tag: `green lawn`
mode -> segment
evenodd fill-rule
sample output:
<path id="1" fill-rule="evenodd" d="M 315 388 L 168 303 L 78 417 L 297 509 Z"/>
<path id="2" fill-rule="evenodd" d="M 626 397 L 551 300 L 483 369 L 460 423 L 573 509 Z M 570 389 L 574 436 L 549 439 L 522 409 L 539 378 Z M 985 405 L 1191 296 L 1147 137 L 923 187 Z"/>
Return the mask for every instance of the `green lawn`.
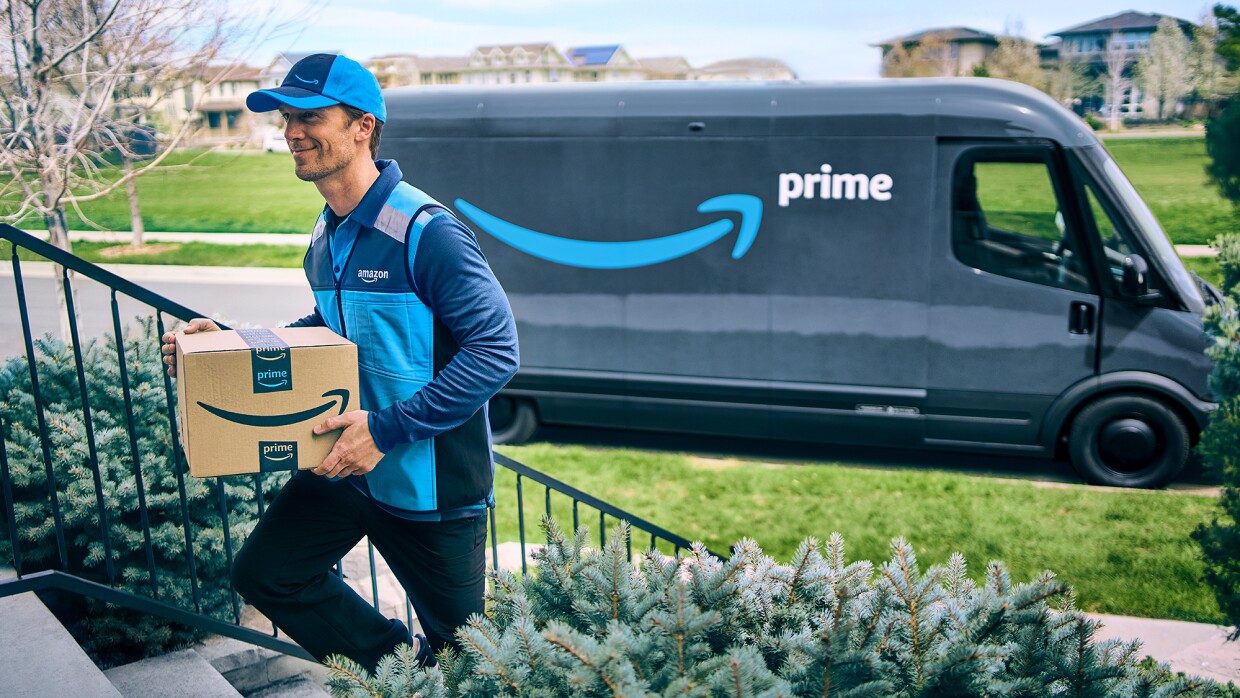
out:
<path id="1" fill-rule="evenodd" d="M 246 154 L 219 152 L 202 155 L 191 168 L 153 173 L 138 180 L 146 228 L 153 231 L 254 232 L 306 232 L 322 204 L 315 188 L 295 178 L 289 154 Z M 1206 179 L 1204 168 L 1207 161 L 1203 137 L 1120 139 L 1104 141 L 1108 149 L 1148 203 L 1173 241 L 1182 244 L 1207 244 L 1219 234 L 1238 229 L 1235 211 Z M 83 205 L 86 211 L 100 226 L 124 231 L 130 228 L 127 203 L 122 190 L 108 199 Z M 195 153 L 176 153 L 169 161 L 184 164 Z M 74 219 L 70 227 L 87 231 L 89 227 Z"/>
<path id="2" fill-rule="evenodd" d="M 119 244 L 81 241 L 73 243 L 73 252 L 87 261 L 98 264 L 139 264 L 162 265 L 262 267 L 301 268 L 306 250 L 304 245 L 268 245 L 264 244 L 234 245 L 194 242 L 170 244 L 156 243 L 144 246 L 141 253 L 128 253 L 131 248 L 127 243 Z M 101 253 L 105 250 L 112 250 L 113 254 L 106 256 Z"/>
<path id="3" fill-rule="evenodd" d="M 181 152 L 172 154 L 165 162 L 180 165 L 196 158 L 191 166 L 158 171 L 138 178 L 138 186 L 145 227 L 151 231 L 184 232 L 228 232 L 307 233 L 323 204 L 316 188 L 295 178 L 291 156 L 287 154 L 216 152 L 204 154 L 197 152 Z M 110 197 L 82 205 L 86 214 L 100 226 L 114 230 L 131 229 L 128 204 L 122 187 Z M 70 229 L 92 230 L 69 211 Z M 34 227 L 43 227 L 40 221 L 28 223 Z"/>
<path id="4" fill-rule="evenodd" d="M 1204 279 L 1217 287 L 1221 287 L 1222 281 L 1222 271 L 1219 265 L 1217 257 L 1187 257 L 1181 258 L 1188 270 L 1196 273 Z"/>
<path id="5" fill-rule="evenodd" d="M 851 559 L 887 560 L 891 538 L 904 535 L 914 546 L 924 567 L 946 562 L 953 551 L 964 553 L 976 578 L 990 560 L 1006 561 L 1015 581 L 1026 581 L 1047 568 L 1076 589 L 1081 608 L 1092 611 L 1204 622 L 1223 621 L 1212 595 L 1200 580 L 1202 567 L 1188 533 L 1215 512 L 1217 499 L 1169 491 L 1118 491 L 1080 486 L 1040 486 L 1028 481 L 971 476 L 935 470 L 848 467 L 835 464 L 766 464 L 746 461 L 701 459 L 681 454 L 536 444 L 522 447 L 499 447 L 505 454 L 680 535 L 722 552 L 742 537 L 754 538 L 772 557 L 787 562 L 799 542 L 809 535 L 824 539 L 834 532 L 843 534 Z M 516 540 L 515 476 L 501 467 L 497 486 L 499 539 Z M 539 542 L 538 520 L 545 508 L 545 490 L 523 479 L 527 541 Z M 567 498 L 552 497 L 552 512 L 565 528 L 571 528 L 572 508 Z M 582 507 L 583 522 L 597 536 L 598 512 Z M 635 549 L 648 546 L 649 536 L 636 536 Z"/>
<path id="6" fill-rule="evenodd" d="M 1105 146 L 1144 199 L 1172 241 L 1177 244 L 1207 244 L 1220 234 L 1240 231 L 1240 220 L 1231 204 L 1221 197 L 1216 187 L 1208 182 L 1204 171 L 1208 160 L 1205 150 L 1204 137 L 1180 137 L 1182 138 L 1114 139 L 1104 141 Z"/>

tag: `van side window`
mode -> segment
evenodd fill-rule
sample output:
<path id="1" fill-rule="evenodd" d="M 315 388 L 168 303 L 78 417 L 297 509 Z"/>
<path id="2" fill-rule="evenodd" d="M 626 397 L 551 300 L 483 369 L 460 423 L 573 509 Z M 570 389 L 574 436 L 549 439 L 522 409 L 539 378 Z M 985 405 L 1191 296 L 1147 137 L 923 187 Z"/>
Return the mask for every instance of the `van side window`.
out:
<path id="1" fill-rule="evenodd" d="M 1048 152 L 1041 149 L 1024 153 L 1010 151 L 990 152 L 979 149 L 964 154 L 956 165 L 953 181 L 952 237 L 954 254 L 963 263 L 981 270 L 1025 281 L 1088 293 L 1093 291 L 1084 257 L 1076 252 L 1075 238 L 1061 212 L 1064 208 L 1054 186 Z"/>
<path id="2" fill-rule="evenodd" d="M 1085 183 L 1084 188 L 1089 206 L 1092 220 L 1102 244 L 1105 265 L 1114 284 L 1114 288 L 1119 289 L 1123 276 L 1123 266 L 1125 258 L 1135 253 L 1144 254 L 1132 244 L 1130 234 L 1122 224 L 1117 223 L 1106 208 L 1102 204 L 1092 183 Z M 1152 268 L 1147 276 L 1149 287 L 1153 290 L 1161 290 L 1161 283 L 1156 272 Z"/>

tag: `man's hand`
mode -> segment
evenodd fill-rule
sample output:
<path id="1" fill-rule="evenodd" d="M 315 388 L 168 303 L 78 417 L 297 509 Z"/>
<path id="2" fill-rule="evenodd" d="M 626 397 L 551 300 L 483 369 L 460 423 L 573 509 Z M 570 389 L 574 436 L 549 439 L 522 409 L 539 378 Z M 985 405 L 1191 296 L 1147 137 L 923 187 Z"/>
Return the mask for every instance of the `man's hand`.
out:
<path id="1" fill-rule="evenodd" d="M 364 410 L 355 410 L 328 419 L 314 427 L 314 433 L 321 434 L 338 429 L 344 429 L 334 447 L 322 464 L 311 471 L 317 475 L 340 477 L 351 475 L 362 475 L 371 471 L 385 455 L 375 444 L 369 430 L 368 412 Z"/>
<path id="2" fill-rule="evenodd" d="M 176 377 L 176 359 L 175 332 L 167 332 L 162 337 L 163 344 L 161 350 L 163 356 L 162 361 L 167 367 L 167 374 L 171 377 Z M 185 334 L 192 334 L 197 332 L 214 331 L 220 330 L 219 326 L 212 320 L 204 318 L 198 318 L 189 322 L 182 330 Z"/>

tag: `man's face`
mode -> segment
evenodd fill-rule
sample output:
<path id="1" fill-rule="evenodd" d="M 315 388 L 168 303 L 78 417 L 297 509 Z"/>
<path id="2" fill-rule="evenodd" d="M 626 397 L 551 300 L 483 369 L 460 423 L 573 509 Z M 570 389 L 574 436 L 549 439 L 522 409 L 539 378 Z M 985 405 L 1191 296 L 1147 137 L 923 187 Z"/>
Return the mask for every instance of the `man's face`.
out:
<path id="1" fill-rule="evenodd" d="M 359 128 L 359 122 L 350 123 L 344 110 L 339 105 L 313 109 L 302 109 L 283 105 L 278 108 L 285 121 L 284 136 L 290 147 L 294 159 L 296 176 L 304 181 L 317 182 L 347 168 L 352 161 L 365 151 L 364 156 L 369 160 L 369 151 L 365 144 L 360 148 L 355 135 Z"/>

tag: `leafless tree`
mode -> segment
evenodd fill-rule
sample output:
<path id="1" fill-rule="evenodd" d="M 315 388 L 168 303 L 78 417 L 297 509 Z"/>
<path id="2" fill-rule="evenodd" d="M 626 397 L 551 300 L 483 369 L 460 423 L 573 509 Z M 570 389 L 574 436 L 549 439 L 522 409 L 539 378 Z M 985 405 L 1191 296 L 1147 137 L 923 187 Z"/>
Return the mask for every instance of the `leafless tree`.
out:
<path id="1" fill-rule="evenodd" d="M 1112 131 L 1119 130 L 1120 114 L 1132 84 L 1129 68 L 1134 62 L 1133 53 L 1128 50 L 1121 34 L 1115 32 L 1107 39 L 1104 55 L 1105 73 L 1101 77 L 1104 86 L 1108 111 L 1108 128 Z"/>
<path id="2" fill-rule="evenodd" d="M 1191 91 L 1193 78 L 1190 66 L 1190 50 L 1189 41 L 1177 20 L 1171 17 L 1163 16 L 1151 37 L 1149 51 L 1142 55 L 1137 64 L 1138 82 L 1146 95 L 1157 102 L 1157 118 L 1163 120 L 1168 107 L 1174 107 L 1177 102 Z"/>
<path id="3" fill-rule="evenodd" d="M 81 203 L 104 197 L 163 164 L 165 157 L 188 136 L 194 124 L 189 119 L 169 132 L 158 154 L 118 174 L 115 161 L 140 161 L 133 136 L 138 122 L 158 101 L 192 80 L 196 71 L 209 64 L 234 61 L 274 26 L 270 17 L 241 18 L 230 15 L 221 4 L 189 0 L 0 0 L 0 170 L 5 182 L 0 188 L 1 219 L 15 222 L 34 214 L 44 220 L 53 245 L 71 250 L 65 215 L 68 207 L 81 215 Z M 61 310 L 65 310 L 64 293 L 60 293 Z"/>
<path id="4" fill-rule="evenodd" d="M 1089 90 L 1091 82 L 1086 73 L 1084 65 L 1078 60 L 1065 56 L 1060 59 L 1053 67 L 1046 72 L 1048 94 L 1066 107 L 1071 108 L 1083 94 Z"/>
<path id="5" fill-rule="evenodd" d="M 935 33 L 926 34 L 918 43 L 907 46 L 898 39 L 883 57 L 882 77 L 946 77 L 958 75 L 958 60 L 952 56 L 951 45 L 943 36 Z"/>
<path id="6" fill-rule="evenodd" d="M 1189 53 L 1189 69 L 1192 76 L 1192 89 L 1202 100 L 1213 100 L 1218 94 L 1221 71 L 1217 51 L 1219 32 L 1218 22 L 1211 7 L 1202 12 L 1198 26 L 1194 28 Z"/>
<path id="7" fill-rule="evenodd" d="M 1018 35 L 1010 33 L 998 38 L 998 45 L 986 59 L 984 64 L 987 74 L 991 77 L 1009 80 L 1026 84 L 1043 91 L 1047 90 L 1048 84 L 1047 77 L 1041 66 L 1040 52 L 1036 43 Z"/>

